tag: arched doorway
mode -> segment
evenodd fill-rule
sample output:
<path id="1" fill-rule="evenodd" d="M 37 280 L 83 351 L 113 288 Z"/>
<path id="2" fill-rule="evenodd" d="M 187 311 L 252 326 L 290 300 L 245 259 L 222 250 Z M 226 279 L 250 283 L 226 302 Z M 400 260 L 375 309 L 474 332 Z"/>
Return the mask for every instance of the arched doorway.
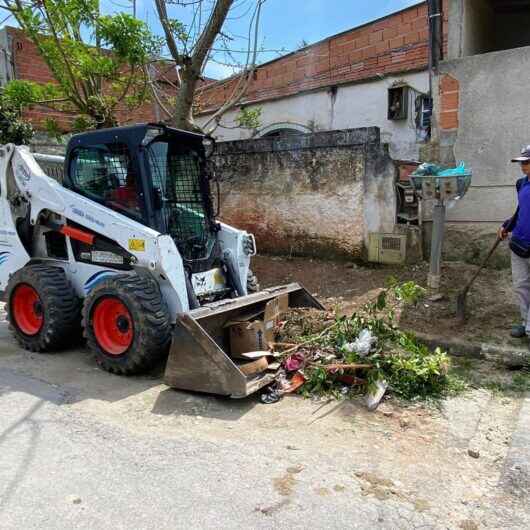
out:
<path id="1" fill-rule="evenodd" d="M 281 137 L 305 134 L 312 132 L 308 127 L 299 124 L 286 122 L 280 123 L 275 123 L 261 129 L 255 136 L 255 138 L 272 137 Z"/>

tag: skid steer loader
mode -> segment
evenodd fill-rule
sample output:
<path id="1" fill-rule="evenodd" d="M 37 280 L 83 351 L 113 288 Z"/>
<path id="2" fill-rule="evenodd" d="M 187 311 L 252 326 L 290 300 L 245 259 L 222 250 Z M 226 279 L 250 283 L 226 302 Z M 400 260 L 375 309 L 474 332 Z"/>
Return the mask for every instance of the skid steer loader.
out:
<path id="1" fill-rule="evenodd" d="M 52 351 L 75 343 L 76 336 L 82 332 L 99 365 L 107 371 L 125 375 L 146 371 L 169 352 L 164 381 L 172 387 L 242 398 L 270 382 L 275 377 L 271 371 L 248 375 L 231 355 L 226 323 L 262 312 L 268 302 L 283 294 L 291 307 L 322 307 L 302 286 L 295 284 L 259 291 L 249 266 L 256 249 L 254 236 L 217 221 L 210 190 L 211 172 L 208 157 L 214 141 L 201 135 L 156 124 L 147 124 L 88 132 L 73 136 L 67 146 L 62 183 L 48 176 L 28 149 L 10 144 L 0 147 L 0 288 L 14 336 L 25 349 L 38 352 Z"/>

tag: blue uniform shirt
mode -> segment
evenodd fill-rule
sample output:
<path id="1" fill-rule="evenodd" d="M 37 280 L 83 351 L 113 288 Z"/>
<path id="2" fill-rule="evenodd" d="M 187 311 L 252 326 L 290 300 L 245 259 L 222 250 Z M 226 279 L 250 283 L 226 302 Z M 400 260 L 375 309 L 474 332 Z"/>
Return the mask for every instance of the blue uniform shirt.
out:
<path id="1" fill-rule="evenodd" d="M 530 179 L 525 178 L 518 192 L 518 211 L 516 223 L 512 233 L 513 237 L 529 246 L 530 246 Z"/>

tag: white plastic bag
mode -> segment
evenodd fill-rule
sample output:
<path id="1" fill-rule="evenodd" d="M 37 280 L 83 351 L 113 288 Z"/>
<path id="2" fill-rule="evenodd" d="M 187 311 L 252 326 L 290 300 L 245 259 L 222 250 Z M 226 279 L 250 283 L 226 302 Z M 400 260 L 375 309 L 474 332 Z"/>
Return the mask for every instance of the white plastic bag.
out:
<path id="1" fill-rule="evenodd" d="M 344 349 L 349 352 L 354 352 L 362 356 L 366 356 L 370 351 L 376 340 L 371 331 L 367 329 L 363 329 L 359 334 L 357 338 L 354 342 L 344 344 Z"/>
<path id="2" fill-rule="evenodd" d="M 388 387 L 387 381 L 383 380 L 378 380 L 375 385 L 375 386 L 370 392 L 366 394 L 365 399 L 365 403 L 368 410 L 372 411 L 376 410 L 384 395 Z"/>

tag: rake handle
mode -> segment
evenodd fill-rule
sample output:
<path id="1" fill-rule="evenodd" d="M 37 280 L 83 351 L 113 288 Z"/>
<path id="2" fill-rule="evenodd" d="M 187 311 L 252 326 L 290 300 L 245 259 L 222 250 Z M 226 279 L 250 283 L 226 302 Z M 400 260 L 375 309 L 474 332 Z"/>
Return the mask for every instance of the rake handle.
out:
<path id="1" fill-rule="evenodd" d="M 462 293 L 467 293 L 473 283 L 477 277 L 484 268 L 502 240 L 501 238 L 497 236 L 495 243 L 494 243 L 483 262 L 466 285 Z"/>

